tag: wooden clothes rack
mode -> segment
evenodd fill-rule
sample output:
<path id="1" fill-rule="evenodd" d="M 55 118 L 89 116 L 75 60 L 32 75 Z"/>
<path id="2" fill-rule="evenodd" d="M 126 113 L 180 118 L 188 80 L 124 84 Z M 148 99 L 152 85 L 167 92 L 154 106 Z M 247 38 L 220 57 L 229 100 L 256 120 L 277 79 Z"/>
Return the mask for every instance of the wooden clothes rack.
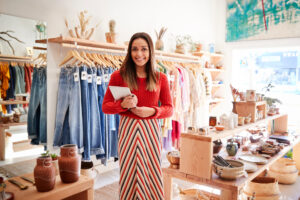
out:
<path id="1" fill-rule="evenodd" d="M 80 49 L 85 50 L 102 52 L 106 53 L 125 54 L 127 53 L 127 46 L 109 43 L 104 43 L 93 41 L 75 38 L 64 37 L 60 36 L 55 38 L 50 38 L 46 40 L 36 40 L 36 43 L 56 43 L 61 44 L 62 47 Z M 169 53 L 161 51 L 155 50 L 155 55 L 158 56 L 158 59 L 169 59 L 170 62 L 172 58 L 174 60 L 172 61 L 187 62 L 200 62 L 200 58 L 198 56 L 194 56 L 182 54 L 174 53 Z"/>
<path id="2" fill-rule="evenodd" d="M 8 61 L 23 62 L 32 62 L 32 58 L 30 57 L 12 56 L 14 55 L 0 55 L 0 60 L 3 61 Z"/>

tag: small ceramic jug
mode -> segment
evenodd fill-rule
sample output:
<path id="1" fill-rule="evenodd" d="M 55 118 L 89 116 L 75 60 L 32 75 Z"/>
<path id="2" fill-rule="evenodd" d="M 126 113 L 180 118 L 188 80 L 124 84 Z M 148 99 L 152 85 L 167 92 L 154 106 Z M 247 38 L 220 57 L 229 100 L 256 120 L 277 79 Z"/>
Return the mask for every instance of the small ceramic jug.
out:
<path id="1" fill-rule="evenodd" d="M 227 152 L 229 156 L 235 156 L 238 150 L 238 144 L 233 142 L 231 142 L 227 144 L 226 149 Z"/>
<path id="2" fill-rule="evenodd" d="M 34 174 L 35 184 L 38 192 L 44 192 L 52 190 L 54 188 L 56 179 L 55 168 L 52 164 L 52 158 L 49 156 L 42 156 L 38 158 L 37 159 L 37 163 L 34 169 Z"/>
<path id="3" fill-rule="evenodd" d="M 81 160 L 78 154 L 77 153 L 77 146 L 73 144 L 68 144 L 61 146 L 60 150 L 62 151 L 60 153 L 61 155 L 58 160 L 59 170 L 60 175 L 62 182 L 67 183 L 72 183 L 78 181 L 78 180 L 80 176 L 80 166 Z"/>

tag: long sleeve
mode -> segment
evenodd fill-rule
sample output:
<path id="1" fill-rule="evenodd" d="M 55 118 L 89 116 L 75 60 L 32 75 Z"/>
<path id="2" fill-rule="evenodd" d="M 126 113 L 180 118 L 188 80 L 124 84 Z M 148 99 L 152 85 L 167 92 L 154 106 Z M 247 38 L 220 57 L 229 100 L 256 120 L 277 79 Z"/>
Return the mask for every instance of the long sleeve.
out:
<path id="1" fill-rule="evenodd" d="M 152 106 L 156 111 L 155 115 L 152 117 L 157 118 L 167 118 L 172 116 L 173 114 L 173 108 L 172 101 L 170 93 L 169 83 L 166 76 L 162 73 L 160 73 L 161 78 L 159 100 L 161 102 L 161 106 L 160 107 L 156 106 Z"/>
<path id="2" fill-rule="evenodd" d="M 121 104 L 122 100 L 115 101 L 113 97 L 109 88 L 110 87 L 108 87 L 105 94 L 103 101 L 102 107 L 102 111 L 107 114 L 116 114 L 124 112 L 128 110 L 121 107 Z M 119 72 L 115 71 L 111 76 L 108 86 L 121 86 L 122 82 L 122 78 L 120 76 Z"/>

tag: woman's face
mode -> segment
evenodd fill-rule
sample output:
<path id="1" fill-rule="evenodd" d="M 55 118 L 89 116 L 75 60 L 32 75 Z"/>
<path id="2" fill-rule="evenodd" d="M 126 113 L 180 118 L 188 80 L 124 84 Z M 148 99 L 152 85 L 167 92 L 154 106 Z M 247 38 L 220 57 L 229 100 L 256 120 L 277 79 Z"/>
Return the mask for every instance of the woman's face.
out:
<path id="1" fill-rule="evenodd" d="M 131 51 L 131 56 L 134 62 L 136 67 L 145 67 L 145 66 L 148 61 L 150 56 L 150 52 L 149 47 L 146 41 L 147 40 L 145 40 L 141 38 L 138 38 L 133 41 Z"/>

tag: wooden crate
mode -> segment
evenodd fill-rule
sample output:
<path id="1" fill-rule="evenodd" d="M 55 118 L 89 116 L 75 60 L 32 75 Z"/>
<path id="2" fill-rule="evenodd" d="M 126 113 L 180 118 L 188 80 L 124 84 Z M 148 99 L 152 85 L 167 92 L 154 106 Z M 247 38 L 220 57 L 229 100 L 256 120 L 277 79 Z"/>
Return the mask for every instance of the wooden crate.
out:
<path id="1" fill-rule="evenodd" d="M 255 122 L 256 120 L 256 116 L 257 110 L 262 110 L 263 114 L 263 119 L 267 118 L 266 117 L 266 102 L 264 101 L 256 102 L 252 102 L 242 101 L 240 102 L 233 102 L 233 105 L 235 108 L 236 113 L 240 116 L 245 117 L 249 116 L 251 113 L 251 122 Z"/>
<path id="2" fill-rule="evenodd" d="M 180 163 L 180 167 L 179 170 L 184 173 L 207 179 L 211 179 L 212 171 L 212 163 L 213 147 L 212 143 L 211 138 L 205 138 L 205 139 L 197 137 L 197 135 L 186 134 L 182 134 L 181 137 Z"/>

